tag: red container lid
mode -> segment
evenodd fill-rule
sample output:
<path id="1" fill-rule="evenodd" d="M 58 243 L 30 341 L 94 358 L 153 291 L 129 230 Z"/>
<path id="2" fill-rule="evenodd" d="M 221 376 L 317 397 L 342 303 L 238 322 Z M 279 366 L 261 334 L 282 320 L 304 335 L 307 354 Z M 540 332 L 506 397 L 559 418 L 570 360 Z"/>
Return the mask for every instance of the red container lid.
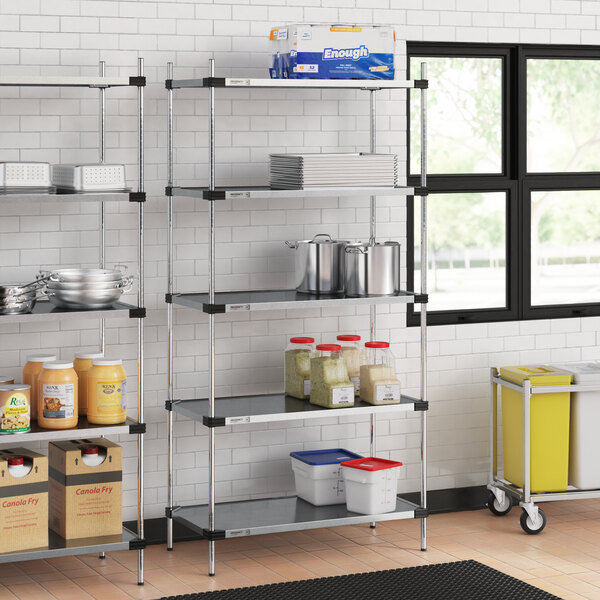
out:
<path id="1" fill-rule="evenodd" d="M 83 454 L 86 455 L 98 455 L 99 451 L 97 446 L 92 445 L 88 445 L 83 447 Z"/>
<path id="2" fill-rule="evenodd" d="M 15 456 L 13 457 L 9 457 L 8 460 L 8 465 L 11 466 L 20 466 L 24 464 L 24 460 L 23 457 L 19 456 Z"/>
<path id="3" fill-rule="evenodd" d="M 342 462 L 341 465 L 347 467 L 368 471 L 377 471 L 402 466 L 404 463 L 373 457 L 367 457 L 350 461 Z"/>
<path id="4" fill-rule="evenodd" d="M 361 340 L 361 336 L 357 335 L 351 335 L 353 334 L 348 335 L 344 334 L 343 335 L 339 335 L 337 336 L 337 340 L 342 341 L 359 341 Z"/>
<path id="5" fill-rule="evenodd" d="M 390 344 L 387 342 L 375 341 L 371 341 L 373 342 L 367 342 L 365 343 L 365 347 L 370 348 L 389 348 Z"/>
<path id="6" fill-rule="evenodd" d="M 316 346 L 317 351 L 318 350 L 325 351 L 337 351 L 341 350 L 341 346 L 337 344 L 320 344 Z"/>
<path id="7" fill-rule="evenodd" d="M 315 342 L 314 338 L 310 337 L 292 337 L 294 338 L 290 338 L 290 343 L 299 344 L 310 344 Z"/>

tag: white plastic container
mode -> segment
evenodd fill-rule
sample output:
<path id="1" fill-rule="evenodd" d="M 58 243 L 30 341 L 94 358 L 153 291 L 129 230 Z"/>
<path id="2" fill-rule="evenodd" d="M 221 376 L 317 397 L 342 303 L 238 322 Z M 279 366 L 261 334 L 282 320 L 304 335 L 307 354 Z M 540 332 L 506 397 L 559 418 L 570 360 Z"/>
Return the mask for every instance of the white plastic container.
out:
<path id="1" fill-rule="evenodd" d="M 598 423 L 600 423 L 600 362 L 578 362 L 551 366 L 573 374 L 572 383 L 581 385 L 598 386 L 599 391 L 577 392 L 571 392 L 570 411 L 569 477 L 568 484 L 581 489 L 600 489 L 600 445 L 598 441 Z"/>
<path id="2" fill-rule="evenodd" d="M 362 458 L 358 455 L 341 448 L 333 449 L 297 452 L 290 453 L 295 479 L 297 496 L 310 503 L 319 506 L 323 505 L 342 504 L 346 502 L 345 486 L 340 464 L 346 461 Z"/>
<path id="3" fill-rule="evenodd" d="M 32 467 L 32 463 L 26 464 L 22 456 L 13 456 L 8 458 L 8 470 L 10 475 L 15 478 L 22 478 L 26 476 L 31 471 Z"/>
<path id="4" fill-rule="evenodd" d="M 103 463 L 106 457 L 106 448 L 100 448 L 95 445 L 87 445 L 82 448 L 82 458 L 85 465 L 93 467 L 98 466 Z"/>
<path id="5" fill-rule="evenodd" d="M 400 468 L 403 463 L 372 457 L 360 459 L 342 463 L 342 471 L 346 488 L 346 502 L 348 511 L 367 515 L 385 513 L 395 511 L 397 503 L 397 482 Z"/>

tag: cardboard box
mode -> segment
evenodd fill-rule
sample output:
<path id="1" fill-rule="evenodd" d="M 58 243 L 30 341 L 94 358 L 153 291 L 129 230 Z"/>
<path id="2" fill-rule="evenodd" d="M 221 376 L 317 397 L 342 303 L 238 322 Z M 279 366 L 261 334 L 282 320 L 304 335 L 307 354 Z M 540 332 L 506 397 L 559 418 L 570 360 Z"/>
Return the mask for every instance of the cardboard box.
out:
<path id="1" fill-rule="evenodd" d="M 70 539 L 114 535 L 122 533 L 122 447 L 104 438 L 73 440 L 49 443 L 49 527 L 65 539 Z M 99 466 L 89 466 L 83 462 L 82 449 L 88 445 L 96 445 L 106 454 L 104 460 Z"/>
<path id="2" fill-rule="evenodd" d="M 48 546 L 48 527 L 47 523 L 48 505 L 48 461 L 47 457 L 24 448 L 19 447 L 0 450 L 0 552 L 12 552 Z M 8 460 L 12 456 L 22 456 L 26 465 L 31 465 L 31 469 L 25 477 L 15 478 L 9 473 Z"/>

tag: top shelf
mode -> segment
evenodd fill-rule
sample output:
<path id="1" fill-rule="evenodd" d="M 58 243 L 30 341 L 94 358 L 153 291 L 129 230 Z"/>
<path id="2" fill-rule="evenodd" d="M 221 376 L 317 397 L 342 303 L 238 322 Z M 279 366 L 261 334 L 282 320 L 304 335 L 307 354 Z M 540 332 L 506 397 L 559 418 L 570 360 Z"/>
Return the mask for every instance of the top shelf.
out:
<path id="1" fill-rule="evenodd" d="M 52 77 L 44 76 L 0 76 L 0 87 L 72 87 L 103 88 L 133 86 L 140 87 L 145 86 L 146 82 L 145 77 L 104 77 L 96 76 L 92 77 L 80 76 L 56 76 Z"/>
<path id="2" fill-rule="evenodd" d="M 357 80 L 298 79 L 240 78 L 206 77 L 207 78 L 176 80 L 169 79 L 164 82 L 167 89 L 197 88 L 213 88 L 217 87 L 234 88 L 268 88 L 291 89 L 356 89 L 365 90 L 398 89 L 428 88 L 428 80 Z"/>

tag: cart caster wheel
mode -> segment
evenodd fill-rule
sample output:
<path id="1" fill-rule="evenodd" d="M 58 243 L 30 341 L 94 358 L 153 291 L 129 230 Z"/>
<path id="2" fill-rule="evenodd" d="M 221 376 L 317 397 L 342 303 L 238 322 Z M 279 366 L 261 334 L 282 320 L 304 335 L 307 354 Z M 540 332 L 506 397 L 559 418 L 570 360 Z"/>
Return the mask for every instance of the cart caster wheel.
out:
<path id="1" fill-rule="evenodd" d="M 507 515 L 510 511 L 512 507 L 512 501 L 511 497 L 507 494 L 504 495 L 504 502 L 500 503 L 494 494 L 490 491 L 488 498 L 488 507 L 491 512 L 497 516 L 502 516 Z"/>
<path id="2" fill-rule="evenodd" d="M 527 534 L 534 535 L 539 533 L 545 528 L 546 524 L 546 515 L 542 510 L 538 508 L 538 516 L 537 523 L 534 523 L 526 511 L 524 509 L 520 518 L 520 524 L 522 528 Z"/>

